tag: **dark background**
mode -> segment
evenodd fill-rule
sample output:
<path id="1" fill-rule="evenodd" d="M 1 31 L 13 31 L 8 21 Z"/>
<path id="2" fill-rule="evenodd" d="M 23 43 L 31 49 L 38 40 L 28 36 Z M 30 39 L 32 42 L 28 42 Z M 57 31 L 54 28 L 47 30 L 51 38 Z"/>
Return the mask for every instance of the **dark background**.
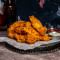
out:
<path id="1" fill-rule="evenodd" d="M 40 19 L 42 23 L 43 21 L 43 23 L 47 21 L 50 22 L 54 21 L 55 19 L 60 17 L 60 16 L 57 16 L 56 13 L 58 9 L 58 5 L 60 4 L 60 0 L 45 0 L 44 7 L 42 9 L 39 5 L 39 1 L 41 0 L 16 0 L 17 8 L 17 16 L 20 16 L 22 20 L 26 21 L 30 19 L 28 17 L 32 15 L 33 15 L 39 19 L 39 21 Z M 59 20 L 59 22 L 60 22 L 60 21 Z"/>
<path id="2" fill-rule="evenodd" d="M 14 0 L 16 4 L 16 7 L 17 7 L 17 18 L 18 18 L 18 16 L 20 16 L 21 20 L 24 20 L 24 21 L 29 21 L 29 16 L 34 15 L 36 18 L 38 18 L 43 24 L 47 22 L 55 23 L 54 22 L 60 24 L 60 16 L 59 16 L 56 14 L 58 10 L 58 7 L 60 5 L 60 0 L 45 0 L 45 2 L 43 8 L 42 8 L 39 6 L 39 2 L 40 0 Z M 17 20 L 18 20 L 18 19 Z"/>
<path id="3" fill-rule="evenodd" d="M 20 16 L 22 20 L 27 21 L 29 16 L 33 15 L 32 14 L 32 9 L 33 11 L 32 6 L 32 0 L 16 0 L 17 6 L 17 16 Z"/>

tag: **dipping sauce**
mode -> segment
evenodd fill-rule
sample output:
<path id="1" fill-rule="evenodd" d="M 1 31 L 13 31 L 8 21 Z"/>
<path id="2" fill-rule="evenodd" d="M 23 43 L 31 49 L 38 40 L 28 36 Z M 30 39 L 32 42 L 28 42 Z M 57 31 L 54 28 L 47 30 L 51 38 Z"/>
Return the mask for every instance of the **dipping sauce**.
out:
<path id="1" fill-rule="evenodd" d="M 54 36 L 60 36 L 60 33 L 53 31 L 49 33 L 49 35 Z"/>
<path id="2" fill-rule="evenodd" d="M 48 30 L 49 32 L 54 31 L 59 31 L 56 29 L 50 29 Z"/>

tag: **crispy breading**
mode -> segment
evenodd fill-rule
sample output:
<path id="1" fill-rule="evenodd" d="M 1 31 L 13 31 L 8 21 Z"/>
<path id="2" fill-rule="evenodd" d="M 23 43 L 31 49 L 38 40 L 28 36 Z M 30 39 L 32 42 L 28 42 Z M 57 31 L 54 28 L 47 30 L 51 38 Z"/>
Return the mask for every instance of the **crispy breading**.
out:
<path id="1" fill-rule="evenodd" d="M 25 22 L 24 24 L 21 20 L 22 24 L 19 24 L 22 26 L 18 26 L 14 28 L 14 31 L 17 33 L 22 34 L 22 33 L 26 34 L 23 30 L 24 27 L 31 27 L 31 23 L 29 22 Z M 20 21 L 19 20 L 19 22 L 20 22 Z"/>
<path id="2" fill-rule="evenodd" d="M 9 31 L 8 35 L 10 38 L 14 38 L 14 34 L 10 32 Z"/>
<path id="3" fill-rule="evenodd" d="M 23 26 L 27 27 L 31 27 L 31 23 L 29 22 L 25 22 L 25 25 Z"/>
<path id="4" fill-rule="evenodd" d="M 13 30 L 14 29 L 9 28 L 8 31 L 8 36 L 12 38 L 14 38 L 14 34 L 15 34 Z"/>
<path id="5" fill-rule="evenodd" d="M 41 35 L 45 35 L 47 30 L 47 28 L 45 26 L 44 28 L 42 24 L 36 17 L 32 16 L 29 16 L 29 18 L 32 24 L 33 28 L 35 28 Z"/>
<path id="6" fill-rule="evenodd" d="M 8 36 L 12 38 L 17 40 L 17 42 L 21 42 L 21 43 L 25 42 L 31 44 L 36 43 L 38 41 L 42 41 L 40 40 L 45 41 L 47 41 L 53 38 L 46 35 L 47 28 L 45 27 L 43 27 L 42 23 L 36 18 L 34 16 L 30 16 L 29 18 L 31 22 L 17 21 L 15 22 L 11 25 L 10 26 L 8 29 Z"/>
<path id="7" fill-rule="evenodd" d="M 42 38 L 43 41 L 48 41 L 53 38 L 48 36 L 49 35 L 44 35 Z"/>
<path id="8" fill-rule="evenodd" d="M 13 28 L 19 27 L 23 27 L 24 23 L 24 21 L 18 21 L 14 22 L 11 26 L 10 24 L 10 28 L 14 27 Z"/>
<path id="9" fill-rule="evenodd" d="M 29 16 L 29 18 L 31 22 L 33 27 L 37 30 L 43 27 L 42 23 L 35 17 L 33 16 Z"/>
<path id="10" fill-rule="evenodd" d="M 14 31 L 19 34 L 23 33 L 22 32 L 23 27 L 16 27 L 18 28 L 14 28 Z"/>
<path id="11" fill-rule="evenodd" d="M 27 35 L 26 40 L 27 38 L 26 42 L 30 44 L 36 43 L 37 40 L 36 37 L 32 36 L 34 35 L 28 34 Z"/>
<path id="12" fill-rule="evenodd" d="M 25 42 L 26 40 L 26 35 L 22 35 L 16 34 L 14 35 L 18 42 Z"/>
<path id="13" fill-rule="evenodd" d="M 15 31 L 13 30 L 17 27 L 23 27 L 24 23 L 23 21 L 17 21 L 15 22 L 11 25 L 10 26 L 8 29 L 8 31 Z"/>
<path id="14" fill-rule="evenodd" d="M 42 27 L 39 31 L 40 34 L 44 36 L 46 34 L 47 30 L 47 28 L 46 27 Z"/>
<path id="15" fill-rule="evenodd" d="M 24 27 L 23 31 L 27 32 L 27 33 L 32 35 L 36 37 L 39 37 L 40 35 L 34 28 L 30 27 Z"/>

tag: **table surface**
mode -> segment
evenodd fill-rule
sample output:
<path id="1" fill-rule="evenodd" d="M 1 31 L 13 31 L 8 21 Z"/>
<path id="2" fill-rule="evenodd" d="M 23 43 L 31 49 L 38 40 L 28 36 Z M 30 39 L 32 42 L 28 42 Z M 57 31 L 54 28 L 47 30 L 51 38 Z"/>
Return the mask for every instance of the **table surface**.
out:
<path id="1" fill-rule="evenodd" d="M 10 50 L 5 47 L 5 43 L 0 43 L 0 60 L 60 60 L 60 50 L 52 53 L 42 54 L 38 54 L 34 55 L 30 54 L 22 54 L 14 52 Z M 0 35 L 1 35 L 1 34 L 0 33 Z"/>

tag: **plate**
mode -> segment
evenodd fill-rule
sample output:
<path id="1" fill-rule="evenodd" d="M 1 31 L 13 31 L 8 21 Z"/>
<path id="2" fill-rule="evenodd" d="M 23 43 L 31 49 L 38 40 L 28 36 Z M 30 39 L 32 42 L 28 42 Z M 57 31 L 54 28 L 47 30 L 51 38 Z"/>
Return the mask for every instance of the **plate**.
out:
<path id="1" fill-rule="evenodd" d="M 34 44 L 21 43 L 20 43 L 15 40 L 8 37 L 0 37 L 0 42 L 5 42 L 6 47 L 12 50 L 18 52 L 26 54 L 24 53 L 28 54 L 26 53 L 35 53 L 33 54 L 38 53 L 44 53 L 56 51 L 60 49 L 60 39 L 58 40 L 52 39 L 54 40 L 46 41 L 39 41 Z"/>
<path id="2" fill-rule="evenodd" d="M 5 43 L 6 47 L 11 50 L 22 54 L 37 54 L 46 53 L 50 53 L 60 50 L 60 42 L 56 42 L 54 43 L 48 44 L 36 47 L 33 49 L 29 49 L 25 50 L 14 47 L 14 46 L 7 43 Z"/>
<path id="3" fill-rule="evenodd" d="M 7 32 L 0 32 L 0 36 L 1 34 L 0 38 L 0 42 L 5 42 L 6 47 L 12 50 L 20 53 L 25 53 L 23 54 L 27 53 L 25 54 L 30 53 L 28 54 L 32 53 L 30 54 L 35 53 L 33 54 L 41 53 L 45 53 L 52 52 L 56 51 L 60 49 L 60 38 L 56 40 L 57 36 L 56 39 L 54 36 L 53 39 L 47 42 L 45 41 L 41 41 L 37 42 L 34 44 L 20 43 L 15 40 L 10 38 L 7 36 Z"/>

